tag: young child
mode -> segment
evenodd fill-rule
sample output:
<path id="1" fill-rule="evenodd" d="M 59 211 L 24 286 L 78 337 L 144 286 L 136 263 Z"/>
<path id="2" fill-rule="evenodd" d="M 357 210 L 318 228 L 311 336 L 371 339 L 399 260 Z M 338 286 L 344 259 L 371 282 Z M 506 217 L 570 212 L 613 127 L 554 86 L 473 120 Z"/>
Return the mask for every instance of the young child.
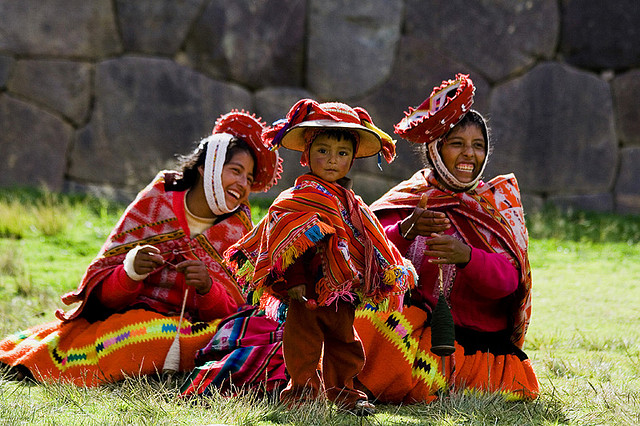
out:
<path id="1" fill-rule="evenodd" d="M 282 301 L 288 304 L 283 340 L 284 360 L 291 380 L 280 395 L 281 401 L 289 405 L 316 398 L 323 393 L 338 406 L 359 415 L 367 415 L 376 412 L 365 393 L 354 388 L 354 378 L 363 367 L 365 356 L 361 342 L 353 327 L 356 306 L 362 303 L 373 303 L 390 310 L 401 309 L 405 292 L 415 284 L 415 272 L 386 237 L 380 224 L 363 201 L 349 187 L 348 173 L 355 159 L 382 153 L 390 163 L 395 155 L 394 141 L 374 125 L 366 110 L 339 103 L 320 103 L 304 98 L 292 107 L 286 118 L 264 132 L 265 143 L 302 152 L 301 164 L 310 166 L 310 172 L 299 177 L 294 186 L 280 194 L 263 220 L 248 234 L 225 253 L 231 268 L 268 313 Z"/>

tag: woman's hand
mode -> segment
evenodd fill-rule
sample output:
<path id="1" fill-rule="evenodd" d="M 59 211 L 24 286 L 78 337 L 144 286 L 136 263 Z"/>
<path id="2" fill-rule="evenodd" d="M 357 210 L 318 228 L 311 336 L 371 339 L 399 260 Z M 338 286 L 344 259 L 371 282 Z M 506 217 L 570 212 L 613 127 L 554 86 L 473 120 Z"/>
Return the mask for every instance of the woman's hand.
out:
<path id="1" fill-rule="evenodd" d="M 452 236 L 433 233 L 430 238 L 426 242 L 429 248 L 430 249 L 423 251 L 425 255 L 432 257 L 429 261 L 430 263 L 439 264 L 460 264 L 465 265 L 471 260 L 471 247 Z"/>
<path id="2" fill-rule="evenodd" d="M 428 236 L 434 233 L 440 233 L 445 231 L 450 228 L 450 221 L 443 212 L 433 211 L 426 209 L 428 198 L 427 194 L 422 194 L 421 198 L 418 204 L 414 209 L 411 215 L 404 219 L 399 226 L 402 236 L 406 239 L 413 240 L 417 235 Z"/>
<path id="3" fill-rule="evenodd" d="M 208 273 L 208 270 L 205 264 L 199 260 L 186 260 L 176 265 L 176 270 L 183 273 L 185 277 L 185 283 L 190 286 L 193 286 L 198 294 L 205 294 L 209 292 L 212 286 L 212 281 Z"/>
<path id="4" fill-rule="evenodd" d="M 293 287 L 288 290 L 288 294 L 291 299 L 294 300 L 301 301 L 299 302 L 305 301 L 306 285 L 302 284 L 297 286 Z"/>
<path id="5" fill-rule="evenodd" d="M 164 259 L 160 254 L 160 250 L 156 247 L 149 245 L 145 245 L 138 250 L 135 256 L 133 264 L 135 273 L 142 275 L 149 274 L 164 264 Z"/>

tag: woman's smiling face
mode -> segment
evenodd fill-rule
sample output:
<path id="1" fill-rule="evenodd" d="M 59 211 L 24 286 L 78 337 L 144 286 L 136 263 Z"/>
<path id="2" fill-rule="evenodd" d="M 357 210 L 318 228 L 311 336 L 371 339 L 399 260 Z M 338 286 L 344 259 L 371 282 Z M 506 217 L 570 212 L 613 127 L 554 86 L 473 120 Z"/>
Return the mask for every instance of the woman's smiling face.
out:
<path id="1" fill-rule="evenodd" d="M 478 125 L 472 124 L 468 124 L 463 127 L 457 126 L 450 132 L 444 140 L 440 152 L 444 164 L 452 175 L 462 183 L 467 183 L 473 181 L 479 173 L 486 158 L 486 143 L 481 129 Z"/>
<path id="2" fill-rule="evenodd" d="M 250 193 L 251 186 L 254 179 L 253 173 L 254 167 L 254 162 L 253 158 L 249 152 L 243 150 L 235 153 L 231 159 L 223 166 L 222 173 L 222 186 L 224 190 L 225 200 L 228 208 L 233 209 L 241 203 L 246 201 Z"/>

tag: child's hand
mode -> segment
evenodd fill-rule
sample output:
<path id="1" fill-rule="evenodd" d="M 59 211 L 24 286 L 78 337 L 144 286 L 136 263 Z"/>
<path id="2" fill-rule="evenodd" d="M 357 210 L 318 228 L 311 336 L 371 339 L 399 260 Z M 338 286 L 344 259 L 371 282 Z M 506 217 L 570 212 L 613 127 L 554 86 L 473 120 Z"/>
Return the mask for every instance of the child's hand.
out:
<path id="1" fill-rule="evenodd" d="M 306 288 L 305 284 L 301 284 L 301 285 L 296 286 L 289 289 L 288 292 L 289 297 L 293 300 L 301 301 L 302 302 L 305 298 Z"/>
<path id="2" fill-rule="evenodd" d="M 305 307 L 310 310 L 314 310 L 317 309 L 318 305 L 317 306 L 317 301 L 313 299 L 307 299 L 305 296 L 303 299 L 305 303 Z"/>

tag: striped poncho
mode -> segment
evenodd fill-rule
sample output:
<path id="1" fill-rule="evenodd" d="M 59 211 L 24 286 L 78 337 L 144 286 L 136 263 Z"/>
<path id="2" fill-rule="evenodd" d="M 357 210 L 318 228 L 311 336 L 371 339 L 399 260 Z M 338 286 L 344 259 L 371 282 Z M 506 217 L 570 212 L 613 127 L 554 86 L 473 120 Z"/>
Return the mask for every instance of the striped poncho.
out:
<path id="1" fill-rule="evenodd" d="M 304 174 L 296 180 L 295 186 L 281 193 L 271 206 L 268 213 L 253 231 L 227 250 L 225 257 L 240 282 L 248 290 L 254 292 L 254 300 L 260 299 L 264 306 L 270 295 L 280 297 L 273 289 L 274 285 L 284 280 L 284 273 L 307 249 L 315 247 L 322 258 L 323 276 L 316 282 L 317 303 L 322 306 L 327 306 L 340 299 L 353 302 L 356 295 L 360 302 L 376 303 L 380 308 L 392 310 L 401 309 L 405 292 L 414 286 L 416 279 L 414 267 L 403 258 L 393 244 L 386 237 L 380 223 L 363 201 L 351 191 L 336 184 L 327 182 L 310 174 Z"/>

